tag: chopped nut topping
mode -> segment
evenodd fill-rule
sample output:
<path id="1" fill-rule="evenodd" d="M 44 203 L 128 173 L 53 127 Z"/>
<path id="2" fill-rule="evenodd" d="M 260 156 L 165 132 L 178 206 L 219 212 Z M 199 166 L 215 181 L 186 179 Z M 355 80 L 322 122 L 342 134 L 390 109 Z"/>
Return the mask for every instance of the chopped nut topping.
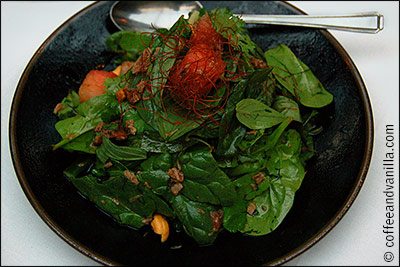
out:
<path id="1" fill-rule="evenodd" d="M 115 138 L 117 140 L 126 140 L 128 136 L 128 134 L 122 129 L 118 129 L 116 130 L 101 130 L 101 132 L 105 137 L 110 138 Z"/>
<path id="2" fill-rule="evenodd" d="M 170 176 L 172 181 L 175 182 L 179 182 L 179 183 L 184 181 L 184 174 L 178 169 L 174 167 L 169 170 L 168 170 L 167 174 Z"/>
<path id="3" fill-rule="evenodd" d="M 57 115 L 59 111 L 64 109 L 65 108 L 62 103 L 58 103 L 55 108 L 54 107 L 53 113 Z"/>
<path id="4" fill-rule="evenodd" d="M 132 119 L 127 121 L 126 120 L 126 124 L 125 126 L 129 131 L 132 135 L 135 135 L 137 131 L 137 130 L 134 126 L 135 121 Z"/>
<path id="5" fill-rule="evenodd" d="M 177 161 L 177 167 L 180 172 L 181 168 L 181 167 L 179 159 Z"/>
<path id="6" fill-rule="evenodd" d="M 139 91 L 134 89 L 133 91 L 132 89 L 132 91 L 128 93 L 127 97 L 128 101 L 130 104 L 134 104 L 138 102 L 141 98 L 141 93 L 140 95 Z"/>
<path id="7" fill-rule="evenodd" d="M 252 215 L 255 211 L 257 207 L 256 206 L 254 202 L 250 203 L 247 209 L 247 213 L 250 215 Z"/>
<path id="8" fill-rule="evenodd" d="M 130 170 L 125 170 L 124 172 L 124 176 L 133 183 L 137 185 L 140 183 L 138 179 L 134 173 L 129 171 Z"/>
<path id="9" fill-rule="evenodd" d="M 266 68 L 267 66 L 267 64 L 263 61 L 260 59 L 253 57 L 250 61 L 251 64 L 256 68 L 263 69 L 261 68 Z"/>
<path id="10" fill-rule="evenodd" d="M 203 214 L 204 216 L 205 212 L 203 209 L 199 208 L 198 207 L 197 211 L 202 214 Z"/>
<path id="11" fill-rule="evenodd" d="M 248 135 L 252 135 L 257 134 L 257 130 L 252 130 L 245 133 Z"/>
<path id="12" fill-rule="evenodd" d="M 223 212 L 220 208 L 217 213 L 217 211 L 215 211 L 210 213 L 211 221 L 212 219 L 213 228 L 213 232 L 217 232 L 220 228 L 222 224 L 223 220 Z"/>
<path id="13" fill-rule="evenodd" d="M 145 81 L 141 81 L 136 85 L 138 93 L 142 94 L 146 86 L 146 82 Z"/>
<path id="14" fill-rule="evenodd" d="M 151 189 L 151 186 L 147 183 L 149 182 L 146 182 L 144 183 L 147 188 L 150 189 Z"/>
<path id="15" fill-rule="evenodd" d="M 151 50 L 150 48 L 146 48 L 142 53 L 142 55 L 136 60 L 138 61 L 124 61 L 121 65 L 121 75 L 127 73 L 130 69 L 133 75 L 139 72 L 143 72 L 147 71 L 149 64 L 150 66 L 151 60 Z"/>
<path id="16" fill-rule="evenodd" d="M 258 189 L 257 185 L 254 184 L 252 183 L 251 182 L 250 186 L 254 192 L 255 191 Z"/>
<path id="17" fill-rule="evenodd" d="M 142 197 L 144 196 L 142 195 L 136 195 L 134 196 L 129 198 L 129 202 L 132 203 Z"/>
<path id="18" fill-rule="evenodd" d="M 256 182 L 257 185 L 261 184 L 265 179 L 265 176 L 260 172 L 256 174 L 252 177 L 252 180 Z"/>
<path id="19" fill-rule="evenodd" d="M 113 165 L 112 162 L 106 162 L 108 163 L 104 164 L 104 167 L 107 168 L 111 167 Z"/>
<path id="20" fill-rule="evenodd" d="M 183 189 L 183 185 L 180 183 L 176 183 L 172 185 L 171 188 L 172 193 L 176 196 L 177 196 L 179 192 Z"/>
<path id="21" fill-rule="evenodd" d="M 106 124 L 102 122 L 102 123 L 97 124 L 94 128 L 95 132 L 101 132 L 103 125 L 104 125 Z"/>
<path id="22" fill-rule="evenodd" d="M 102 144 L 102 137 L 101 135 L 97 135 L 94 137 L 93 144 L 92 142 L 93 146 L 98 146 Z"/>

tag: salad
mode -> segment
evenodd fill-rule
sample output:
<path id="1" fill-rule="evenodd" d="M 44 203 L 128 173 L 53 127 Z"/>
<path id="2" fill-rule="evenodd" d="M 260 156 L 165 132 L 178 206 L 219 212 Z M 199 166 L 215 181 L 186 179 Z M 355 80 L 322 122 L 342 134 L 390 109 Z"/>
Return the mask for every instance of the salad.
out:
<path id="1" fill-rule="evenodd" d="M 119 31 L 110 35 L 106 41 L 108 48 L 115 53 L 115 59 L 107 66 L 94 69 L 87 74 L 78 91 L 72 90 L 53 110 L 60 120 L 54 125 L 62 139 L 52 148 L 65 150 L 76 154 L 76 160 L 63 172 L 80 193 L 121 224 L 135 228 L 150 227 L 166 241 L 171 231 L 183 231 L 200 245 L 212 244 L 221 231 L 237 232 L 253 236 L 265 235 L 276 229 L 291 209 L 295 196 L 306 174 L 306 163 L 315 153 L 312 136 L 322 131 L 316 122 L 319 109 L 333 102 L 333 97 L 302 61 L 284 44 L 265 51 L 252 41 L 241 19 L 235 16 L 226 8 L 218 8 L 208 11 L 204 9 L 191 13 L 188 19 L 181 16 L 170 29 L 156 29 L 152 32 L 137 32 Z"/>

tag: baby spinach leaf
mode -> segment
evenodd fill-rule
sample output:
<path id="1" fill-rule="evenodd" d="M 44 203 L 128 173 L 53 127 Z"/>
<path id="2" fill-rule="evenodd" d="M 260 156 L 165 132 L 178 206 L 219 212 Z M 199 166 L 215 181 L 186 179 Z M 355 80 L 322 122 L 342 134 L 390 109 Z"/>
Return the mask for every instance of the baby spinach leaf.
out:
<path id="1" fill-rule="evenodd" d="M 78 114 L 78 115 L 63 120 L 56 123 L 55 127 L 63 139 L 58 143 L 53 146 L 54 149 L 60 148 L 69 143 L 76 140 L 80 136 L 91 130 L 98 124 L 102 122 L 101 118 L 89 119 L 91 118 L 84 117 Z"/>
<path id="2" fill-rule="evenodd" d="M 247 90 L 252 90 L 252 88 L 257 87 L 268 79 L 268 75 L 271 70 L 269 69 L 262 69 L 258 70 L 252 71 L 233 87 L 230 93 L 226 104 L 224 108 L 225 112 L 222 118 L 221 117 L 221 122 L 228 126 L 230 125 L 233 116 L 235 111 L 236 106 L 243 98 Z M 222 133 L 220 130 L 220 134 L 225 135 L 225 128 L 221 127 Z"/>
<path id="3" fill-rule="evenodd" d="M 244 228 L 240 230 L 240 231 L 249 235 L 265 235 L 276 229 L 285 217 L 292 206 L 294 198 L 294 190 L 284 186 L 279 178 L 275 178 L 271 180 L 270 186 L 265 195 L 258 196 L 252 201 L 256 206 L 256 212 L 252 216 L 247 214 L 247 222 Z"/>
<path id="4" fill-rule="evenodd" d="M 131 145 L 138 147 L 142 149 L 147 152 L 158 153 L 175 153 L 180 152 L 193 145 L 197 143 L 196 139 L 189 139 L 189 142 L 181 138 L 171 142 L 167 142 L 158 137 L 155 136 L 155 134 L 147 134 L 140 135 L 136 135 L 129 138 Z"/>
<path id="5" fill-rule="evenodd" d="M 139 180 L 140 181 L 144 183 L 147 182 L 153 192 L 159 195 L 166 197 L 168 197 L 169 186 L 169 182 L 170 178 L 166 171 L 158 170 L 148 170 L 150 171 L 145 170 L 147 171 L 142 171 L 136 174 Z"/>
<path id="6" fill-rule="evenodd" d="M 141 160 L 142 160 L 147 158 L 147 154 L 144 150 L 137 148 L 125 146 L 118 146 L 114 144 L 107 138 L 103 136 L 103 141 L 101 145 L 96 151 L 97 156 L 104 164 L 108 159 L 128 161 Z"/>
<path id="7" fill-rule="evenodd" d="M 320 108 L 329 104 L 332 102 L 333 98 L 332 94 L 325 90 L 322 84 L 305 64 L 295 56 L 291 50 L 286 45 L 282 44 L 274 48 L 269 50 L 264 53 L 268 65 L 274 68 L 273 72 L 277 80 L 294 96 L 299 99 L 300 103 L 307 107 Z"/>
<path id="8" fill-rule="evenodd" d="M 119 31 L 112 34 L 106 39 L 105 43 L 111 51 L 117 53 L 121 60 L 117 62 L 121 62 L 127 60 L 136 60 L 138 56 L 144 49 L 150 45 L 151 40 L 151 36 L 145 33 L 140 33 L 129 31 Z"/>
<path id="9" fill-rule="evenodd" d="M 185 196 L 195 201 L 207 202 L 213 204 L 220 204 L 223 206 L 227 206 L 232 205 L 236 197 L 236 193 L 234 189 L 231 181 L 227 175 L 218 167 L 218 164 L 212 155 L 208 148 L 199 148 L 185 153 L 179 156 L 179 159 L 185 179 L 182 192 Z M 195 195 L 192 194 L 196 191 L 196 186 L 198 190 Z M 187 183 L 188 188 L 185 188 Z"/>
<path id="10" fill-rule="evenodd" d="M 228 8 L 224 7 L 225 8 L 219 8 L 213 9 L 210 13 L 210 17 L 213 22 L 212 25 L 223 37 L 229 40 L 234 43 L 234 47 L 239 47 L 239 49 L 244 56 L 247 61 L 251 57 L 252 57 L 251 53 L 255 50 L 257 46 L 251 39 L 246 30 L 243 26 L 245 23 L 240 17 L 234 16 L 232 12 Z"/>
<path id="11" fill-rule="evenodd" d="M 259 101 L 254 99 L 242 99 L 236 106 L 236 116 L 239 121 L 247 127 L 251 129 L 262 129 L 269 128 L 278 124 L 282 122 L 286 117 L 282 114 L 273 109 Z"/>
<path id="12" fill-rule="evenodd" d="M 76 107 L 81 103 L 80 100 L 79 95 L 73 90 L 69 90 L 69 92 L 67 96 L 63 99 L 61 103 L 63 107 L 64 108 L 57 113 L 58 117 L 62 120 L 76 115 L 77 114 Z"/>
<path id="13" fill-rule="evenodd" d="M 216 156 L 231 157 L 238 153 L 239 145 L 243 138 L 246 134 L 246 130 L 244 126 L 242 125 L 235 119 L 232 123 L 230 127 L 231 129 L 225 136 L 219 139 L 218 145 L 216 150 L 215 151 Z"/>
<path id="14" fill-rule="evenodd" d="M 168 57 L 166 60 L 160 57 L 156 59 L 151 67 L 150 80 L 152 85 L 151 87 L 152 93 L 147 90 L 143 93 L 145 99 L 140 104 L 143 108 L 139 109 L 138 111 L 143 120 L 157 130 L 163 139 L 167 141 L 173 141 L 194 129 L 198 127 L 200 124 L 190 119 L 185 118 L 185 114 L 180 115 L 168 109 L 165 109 L 166 104 L 162 105 L 162 97 L 163 91 L 159 89 L 163 87 L 166 82 L 169 72 L 175 61 L 175 57 Z M 174 53 L 173 48 L 167 45 L 161 45 L 160 48 L 159 54 L 163 54 Z"/>
<path id="15" fill-rule="evenodd" d="M 59 121 L 55 125 L 55 127 L 63 139 L 60 142 L 53 146 L 55 150 L 56 149 L 62 147 L 68 143 L 75 141 L 76 138 L 85 133 L 93 129 L 99 123 L 103 122 L 103 117 L 115 116 L 119 112 L 115 105 L 116 99 L 109 95 L 104 94 L 92 98 L 81 104 L 76 108 L 77 114 L 76 116 L 72 117 Z M 91 148 L 85 148 L 88 150 Z M 80 149 L 82 152 L 83 148 Z"/>
<path id="16" fill-rule="evenodd" d="M 301 163 L 300 158 L 301 148 L 302 144 L 300 135 L 295 129 L 290 129 L 283 134 L 277 144 L 271 152 L 270 157 L 266 164 L 267 169 L 271 175 L 275 175 L 280 177 L 283 185 L 287 186 L 291 188 L 295 191 L 300 187 L 302 180 L 305 174 L 305 170 Z"/>
<path id="17" fill-rule="evenodd" d="M 302 121 L 298 104 L 293 100 L 287 97 L 283 96 L 277 96 L 272 106 L 276 111 L 280 112 L 287 117 L 292 118 L 296 121 L 301 122 L 303 122 Z"/>
<path id="18" fill-rule="evenodd" d="M 100 183 L 95 176 L 89 175 L 81 177 L 68 177 L 78 190 L 90 200 L 95 203 L 98 207 L 106 212 L 116 219 L 119 223 L 129 225 L 139 229 L 143 224 L 142 220 L 146 217 L 152 215 L 155 209 L 155 204 L 153 200 L 146 195 L 144 195 L 142 190 L 137 186 L 130 182 L 125 178 L 120 176 L 116 177 L 112 177 L 105 181 Z"/>
<path id="19" fill-rule="evenodd" d="M 268 74 L 270 73 L 270 69 L 259 69 L 251 72 L 242 80 L 235 85 L 230 93 L 229 97 L 225 106 L 225 111 L 221 119 L 221 123 L 227 127 L 219 127 L 219 136 L 218 145 L 216 151 L 215 150 L 216 155 L 221 156 L 231 157 L 238 152 L 238 144 L 240 143 L 246 132 L 246 129 L 235 120 L 233 118 L 237 104 L 239 103 L 244 96 L 247 90 L 253 90 L 250 88 L 258 87 L 260 83 L 262 83 L 268 79 Z"/>
<path id="20" fill-rule="evenodd" d="M 158 154 L 154 154 L 152 155 L 140 164 L 142 170 L 146 171 L 147 170 L 161 170 L 165 172 L 167 172 L 172 166 L 172 159 L 171 155 L 167 152 L 168 153 Z"/>
<path id="21" fill-rule="evenodd" d="M 247 222 L 245 228 L 240 231 L 250 235 L 264 235 L 276 229 L 282 221 L 289 211 L 293 204 L 295 192 L 297 191 L 301 184 L 305 174 L 304 168 L 301 163 L 300 157 L 301 147 L 301 138 L 297 131 L 290 129 L 279 138 L 279 140 L 270 153 L 270 157 L 267 162 L 266 166 L 271 177 L 270 184 L 265 194 L 257 196 L 252 201 L 256 206 L 256 213 L 252 215 L 247 215 Z"/>
<path id="22" fill-rule="evenodd" d="M 288 126 L 292 121 L 294 119 L 290 118 L 287 118 L 277 127 L 274 130 L 270 135 L 265 135 L 258 140 L 253 147 L 250 148 L 250 155 L 255 155 L 263 151 L 266 152 L 273 148 L 278 141 L 280 137 Z"/>
<path id="23" fill-rule="evenodd" d="M 210 213 L 218 210 L 213 206 L 203 203 L 196 202 L 189 199 L 182 195 L 178 195 L 173 199 L 172 204 L 173 209 L 178 218 L 182 224 L 185 231 L 189 236 L 196 240 L 197 243 L 201 245 L 212 244 L 217 236 L 217 232 L 213 232 L 213 225 Z"/>
<path id="24" fill-rule="evenodd" d="M 223 207 L 224 215 L 223 224 L 226 229 L 231 232 L 243 231 L 244 227 L 246 226 L 247 220 L 247 208 L 249 204 L 255 197 L 263 195 L 268 190 L 270 186 L 270 181 L 268 176 L 262 183 L 258 185 L 256 191 L 251 185 L 251 184 L 255 185 L 255 183 L 252 179 L 257 172 L 252 172 L 254 173 L 249 173 L 233 181 L 235 189 L 240 197 L 238 197 L 233 205 L 228 207 Z"/>
<path id="25" fill-rule="evenodd" d="M 94 138 L 96 134 L 95 134 L 94 130 L 91 130 L 79 136 L 72 142 L 67 143 L 63 145 L 63 149 L 71 152 L 74 151 L 78 151 L 91 154 L 95 154 L 96 152 L 96 147 L 92 145 L 93 143 Z"/>
<path id="26" fill-rule="evenodd" d="M 263 154 L 260 154 L 256 156 L 258 157 L 254 157 L 255 159 L 254 161 L 248 162 L 243 163 L 234 168 L 226 170 L 226 172 L 229 176 L 230 177 L 237 177 L 248 173 L 252 173 L 261 169 L 264 164 L 264 161 Z"/>
<path id="27" fill-rule="evenodd" d="M 246 201 L 242 198 L 237 198 L 233 205 L 232 206 L 224 207 L 223 208 L 224 217 L 223 218 L 223 224 L 224 228 L 230 232 L 236 232 L 244 228 L 246 224 L 247 220 L 247 201 Z"/>

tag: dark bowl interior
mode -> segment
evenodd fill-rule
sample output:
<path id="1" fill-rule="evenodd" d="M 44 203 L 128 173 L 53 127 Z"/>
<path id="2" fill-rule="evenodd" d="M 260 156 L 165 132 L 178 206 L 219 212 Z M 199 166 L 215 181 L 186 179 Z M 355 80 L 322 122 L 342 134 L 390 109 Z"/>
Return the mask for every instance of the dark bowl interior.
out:
<path id="1" fill-rule="evenodd" d="M 10 120 L 10 142 L 15 169 L 21 185 L 34 208 L 46 223 L 60 236 L 79 251 L 104 264 L 145 265 L 247 265 L 280 264 L 293 258 L 321 239 L 344 215 L 356 197 L 364 181 L 371 156 L 373 134 L 372 113 L 367 93 L 359 74 L 348 55 L 333 37 L 325 31 L 293 27 L 248 25 L 251 36 L 264 51 L 284 42 L 307 65 L 334 96 L 334 103 L 322 110 L 325 130 L 315 138 L 317 156 L 309 162 L 307 175 L 300 189 L 296 194 L 294 205 L 283 223 L 273 233 L 259 237 L 249 237 L 244 235 L 222 232 L 212 246 L 200 247 L 183 234 L 172 234 L 168 242 L 161 244 L 158 237 L 146 228 L 138 231 L 120 226 L 111 218 L 99 210 L 90 202 L 82 197 L 63 175 L 63 170 L 73 160 L 74 155 L 61 151 L 52 152 L 51 145 L 59 141 L 60 137 L 54 128 L 57 118 L 52 112 L 53 108 L 67 93 L 69 89 L 77 89 L 88 71 L 101 64 L 108 64 L 113 56 L 107 49 L 104 43 L 109 34 L 118 30 L 112 25 L 109 15 L 110 2 L 98 2 L 74 16 L 51 35 L 32 58 L 21 78 L 13 102 Z M 293 14 L 301 12 L 286 3 L 245 1 L 241 2 L 202 2 L 205 8 L 209 9 L 219 6 L 227 6 L 235 13 L 254 13 Z M 182 244 L 180 249 L 170 248 Z"/>

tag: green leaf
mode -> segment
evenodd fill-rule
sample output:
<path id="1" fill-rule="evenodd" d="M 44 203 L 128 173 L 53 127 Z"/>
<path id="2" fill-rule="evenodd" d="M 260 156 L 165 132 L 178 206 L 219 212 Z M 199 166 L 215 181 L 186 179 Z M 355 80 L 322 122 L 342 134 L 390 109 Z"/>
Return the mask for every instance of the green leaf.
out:
<path id="1" fill-rule="evenodd" d="M 213 225 L 210 213 L 218 210 L 210 205 L 203 203 L 196 202 L 189 199 L 182 195 L 179 195 L 174 198 L 172 202 L 172 206 L 186 233 L 196 241 L 200 245 L 212 244 L 217 236 L 217 232 L 213 232 Z"/>
<path id="2" fill-rule="evenodd" d="M 265 135 L 258 140 L 253 147 L 250 148 L 250 153 L 251 155 L 255 155 L 261 152 L 266 152 L 273 148 L 285 130 L 289 125 L 292 121 L 292 118 L 287 118 L 277 127 L 274 130 L 270 135 Z"/>
<path id="3" fill-rule="evenodd" d="M 159 195 L 166 197 L 168 197 L 169 185 L 170 176 L 164 171 L 160 170 L 150 170 L 148 171 L 142 171 L 137 174 L 139 181 L 144 182 L 142 183 L 147 182 L 153 192 Z"/>
<path id="4" fill-rule="evenodd" d="M 305 171 L 300 159 L 301 147 L 301 138 L 297 131 L 290 129 L 279 138 L 279 140 L 270 153 L 270 157 L 266 164 L 270 177 L 269 185 L 267 191 L 262 195 L 257 196 L 250 202 L 254 202 L 256 206 L 256 212 L 252 215 L 247 215 L 247 222 L 245 228 L 240 231 L 250 235 L 264 235 L 276 229 L 283 220 L 291 208 L 293 204 L 295 193 L 300 186 L 305 175 Z"/>
<path id="5" fill-rule="evenodd" d="M 293 204 L 294 197 L 294 193 L 293 189 L 284 186 L 279 178 L 271 179 L 271 183 L 269 189 L 265 195 L 256 197 L 253 201 L 256 206 L 256 212 L 251 216 L 247 214 L 247 222 L 245 227 L 240 231 L 247 234 L 256 236 L 268 234 L 269 233 L 276 229 L 286 216 Z"/>
<path id="6" fill-rule="evenodd" d="M 216 156 L 231 157 L 235 155 L 239 152 L 239 145 L 242 140 L 246 134 L 246 130 L 244 126 L 242 125 L 235 119 L 230 126 L 230 131 L 226 133 L 223 137 L 219 139 L 218 145 L 216 150 L 215 151 Z"/>
<path id="7" fill-rule="evenodd" d="M 167 172 L 172 166 L 172 158 L 170 154 L 168 153 L 163 153 L 161 154 L 156 154 L 152 155 L 147 159 L 140 164 L 141 168 L 145 171 L 156 170 L 163 170 L 161 171 Z"/>
<path id="8" fill-rule="evenodd" d="M 179 156 L 179 159 L 184 177 L 182 193 L 191 200 L 205 202 L 212 204 L 219 204 L 223 206 L 228 206 L 233 204 L 237 196 L 230 179 L 218 166 L 218 164 L 212 155 L 208 148 L 200 148 L 185 153 Z"/>
<path id="9" fill-rule="evenodd" d="M 234 168 L 227 170 L 226 172 L 229 176 L 230 177 L 235 177 L 243 175 L 243 174 L 252 173 L 260 169 L 263 165 L 265 160 L 264 159 L 260 153 L 256 159 L 255 157 L 255 161 L 250 162 L 246 162 L 241 164 Z"/>
<path id="10" fill-rule="evenodd" d="M 104 164 L 108 159 L 128 161 L 142 160 L 147 158 L 147 154 L 144 150 L 137 148 L 125 146 L 118 146 L 114 144 L 107 138 L 103 136 L 103 141 L 101 145 L 96 151 L 97 156 Z"/>
<path id="11" fill-rule="evenodd" d="M 130 145 L 140 148 L 147 152 L 158 153 L 175 153 L 180 152 L 197 143 L 196 139 L 191 139 L 188 141 L 182 138 L 175 140 L 171 142 L 167 142 L 154 134 L 150 134 L 148 133 L 146 134 L 131 136 L 129 138 Z"/>
<path id="12" fill-rule="evenodd" d="M 223 224 L 224 228 L 230 232 L 236 232 L 244 228 L 247 221 L 247 203 L 244 199 L 240 198 L 238 198 L 232 206 L 224 207 L 223 208 L 224 217 L 223 218 Z"/>
<path id="13" fill-rule="evenodd" d="M 292 119 L 299 122 L 303 122 L 302 121 L 298 104 L 296 102 L 289 98 L 284 96 L 277 96 L 272 106 L 273 108 L 284 115 L 289 118 L 294 118 Z"/>
<path id="14" fill-rule="evenodd" d="M 58 116 L 61 120 L 66 119 L 66 118 L 75 116 L 77 114 L 76 107 L 81 103 L 80 100 L 79 95 L 73 90 L 69 90 L 69 92 L 67 96 L 62 100 L 61 104 L 63 105 L 63 109 L 58 112 L 57 114 Z"/>
<path id="15" fill-rule="evenodd" d="M 114 97 L 107 94 L 103 94 L 92 98 L 79 105 L 76 109 L 78 115 L 56 122 L 55 127 L 63 139 L 52 148 L 56 149 L 62 147 L 71 142 L 75 142 L 78 137 L 93 129 L 98 124 L 104 121 L 104 117 L 113 117 L 119 115 L 118 102 Z M 70 145 L 70 147 L 79 147 L 79 151 L 91 150 L 90 147 L 83 148 L 78 145 Z M 79 143 L 82 144 L 82 142 L 78 140 Z"/>
<path id="16" fill-rule="evenodd" d="M 91 154 L 95 154 L 96 152 L 96 147 L 92 145 L 95 135 L 96 135 L 94 130 L 91 130 L 79 136 L 72 142 L 66 143 L 63 147 L 63 149 L 71 152 L 74 151 L 78 151 Z"/>
<path id="17" fill-rule="evenodd" d="M 279 82 L 281 84 L 294 96 L 299 99 L 300 103 L 307 107 L 320 108 L 329 104 L 332 102 L 333 98 L 332 94 L 325 90 L 321 82 L 319 81 L 308 67 L 294 55 L 292 51 L 285 45 L 281 44 L 275 48 L 267 51 L 264 54 L 268 65 L 274 68 L 273 71 L 274 75 Z"/>
<path id="18" fill-rule="evenodd" d="M 130 31 L 119 31 L 112 34 L 107 38 L 105 42 L 109 49 L 113 52 L 118 53 L 122 61 L 129 60 L 136 60 L 138 56 L 144 49 L 150 45 L 151 41 L 151 36 L 147 34 L 143 33 L 139 33 Z"/>
<path id="19" fill-rule="evenodd" d="M 230 94 L 225 107 L 225 111 L 221 119 L 221 123 L 227 126 L 227 128 L 221 126 L 219 130 L 219 137 L 217 149 L 215 150 L 215 154 L 219 156 L 231 157 L 238 153 L 238 145 L 242 140 L 246 133 L 245 127 L 240 124 L 237 120 L 233 118 L 237 104 L 241 101 L 246 94 L 257 94 L 253 88 L 258 87 L 260 83 L 262 83 L 269 79 L 268 74 L 270 73 L 270 69 L 262 69 L 254 71 L 249 74 L 241 81 L 234 86 Z"/>
<path id="20" fill-rule="evenodd" d="M 252 55 L 251 53 L 256 50 L 257 46 L 251 39 L 246 29 L 243 27 L 245 23 L 240 17 L 234 15 L 229 9 L 225 7 L 220 7 L 222 8 L 217 8 L 210 11 L 210 17 L 212 21 L 212 26 L 225 38 L 231 41 L 234 48 L 239 50 L 243 54 L 245 59 L 248 60 Z"/>
<path id="21" fill-rule="evenodd" d="M 269 128 L 278 124 L 282 122 L 286 117 L 282 114 L 273 109 L 259 101 L 254 99 L 242 99 L 236 106 L 236 116 L 239 121 L 246 126 L 251 129 L 262 129 Z"/>
<path id="22" fill-rule="evenodd" d="M 84 195 L 97 206 L 116 219 L 119 223 L 129 225 L 135 228 L 139 228 L 143 225 L 142 220 L 147 217 L 152 215 L 155 210 L 155 204 L 149 196 L 144 195 L 142 190 L 137 186 L 130 182 L 125 177 L 112 177 L 103 182 L 98 182 L 98 179 L 94 176 L 88 175 L 81 177 L 69 177 L 74 186 Z"/>
<path id="23" fill-rule="evenodd" d="M 142 107 L 138 112 L 144 121 L 158 131 L 162 138 L 167 141 L 171 141 L 175 140 L 194 129 L 196 129 L 200 124 L 190 119 L 185 118 L 185 114 L 177 114 L 169 109 L 165 109 L 162 100 L 163 89 L 162 89 L 166 82 L 171 68 L 175 62 L 175 57 L 169 57 L 166 59 L 159 57 L 153 64 L 151 68 L 150 79 L 152 85 L 151 87 L 152 93 L 146 90 L 143 95 L 149 100 L 144 100 L 138 105 Z M 174 53 L 174 49 L 169 46 L 162 44 L 160 48 L 159 54 L 163 54 Z"/>

